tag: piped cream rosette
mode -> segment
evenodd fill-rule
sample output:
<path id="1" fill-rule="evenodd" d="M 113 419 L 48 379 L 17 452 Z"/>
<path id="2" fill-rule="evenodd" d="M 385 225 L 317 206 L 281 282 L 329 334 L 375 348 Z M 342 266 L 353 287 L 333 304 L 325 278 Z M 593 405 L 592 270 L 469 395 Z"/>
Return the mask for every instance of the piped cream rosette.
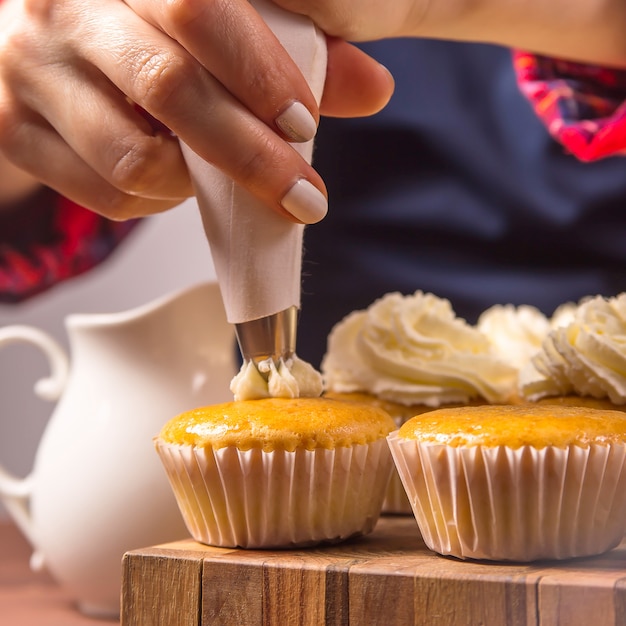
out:
<path id="1" fill-rule="evenodd" d="M 544 398 L 576 395 L 609 400 L 616 405 L 626 405 L 626 292 L 614 297 L 606 298 L 599 296 L 584 299 L 573 308 L 567 322 L 553 329 L 543 341 L 541 349 L 533 356 L 532 360 L 520 373 L 520 390 L 523 398 L 533 402 Z"/>
<path id="2" fill-rule="evenodd" d="M 273 399 L 239 401 L 196 410 L 180 416 L 166 425 L 155 443 L 190 534 L 199 542 L 222 547 L 260 548 L 304 546 L 324 542 L 335 542 L 372 531 L 379 517 L 393 465 L 385 437 L 395 426 L 385 411 L 364 405 L 359 407 L 323 398 Z"/>
<path id="3" fill-rule="evenodd" d="M 390 449 L 426 545 L 435 552 L 460 558 L 518 561 L 523 562 L 547 559 L 562 559 L 600 554 L 616 546 L 625 534 L 626 522 L 626 418 L 617 412 L 567 407 L 478 407 L 449 414 L 446 409 L 428 414 L 430 434 L 425 434 L 426 427 L 396 431 L 388 437 Z M 469 412 L 469 419 L 487 414 L 490 420 L 476 420 L 477 429 L 454 433 L 445 426 L 446 420 Z M 508 444 L 501 442 L 501 433 L 494 431 L 494 424 L 509 421 L 506 430 L 519 428 L 519 419 L 515 412 L 519 412 L 528 420 L 526 429 L 518 430 L 517 439 Z M 548 422 L 554 423 L 549 429 L 564 429 L 559 441 L 552 445 L 538 441 Z M 597 436 L 584 437 L 590 427 L 599 429 Z M 518 446 L 528 436 L 529 442 Z M 481 428 L 483 434 L 473 437 Z"/>
<path id="4" fill-rule="evenodd" d="M 417 290 L 414 294 L 389 293 L 372 303 L 366 310 L 354 311 L 334 326 L 328 338 L 328 348 L 321 365 L 326 390 L 336 393 L 368 393 L 376 397 L 405 406 L 424 406 L 433 408 L 452 403 L 464 404 L 478 399 L 491 403 L 508 402 L 516 393 L 517 369 L 503 360 L 487 337 L 455 314 L 449 301 Z"/>

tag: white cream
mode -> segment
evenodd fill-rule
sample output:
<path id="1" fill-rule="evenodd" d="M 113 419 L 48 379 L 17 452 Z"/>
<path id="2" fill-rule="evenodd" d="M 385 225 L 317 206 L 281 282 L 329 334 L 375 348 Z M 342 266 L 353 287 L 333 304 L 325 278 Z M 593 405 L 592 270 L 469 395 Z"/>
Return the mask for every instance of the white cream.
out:
<path id="1" fill-rule="evenodd" d="M 574 394 L 610 399 L 615 404 L 626 404 L 626 293 L 612 298 L 595 297 L 583 300 L 575 310 L 569 323 L 552 330 L 543 343 L 542 349 L 520 374 L 520 389 L 523 396 L 531 401 L 547 396 Z"/>
<path id="2" fill-rule="evenodd" d="M 495 305 L 484 311 L 478 320 L 477 327 L 490 341 L 495 351 L 502 359 L 518 369 L 524 367 L 530 360 L 533 355 L 540 351 L 543 340 L 548 334 L 551 328 L 550 320 L 535 307 L 524 305 L 517 307 L 510 305 Z"/>
<path id="3" fill-rule="evenodd" d="M 236 401 L 256 399 L 271 397 L 290 398 L 303 397 L 316 397 L 322 394 L 322 376 L 311 365 L 295 356 L 285 360 L 281 358 L 277 366 L 272 359 L 266 359 L 256 364 L 251 361 L 244 362 L 239 372 L 231 381 L 230 388 Z"/>
<path id="4" fill-rule="evenodd" d="M 551 328 L 557 328 L 563 326 L 567 326 L 574 318 L 577 306 L 574 302 L 568 302 L 559 306 L 554 312 L 550 320 L 550 324 Z"/>
<path id="5" fill-rule="evenodd" d="M 327 389 L 337 392 L 363 391 L 406 405 L 421 404 L 432 406 L 455 402 L 463 403 L 479 397 L 491 402 L 506 402 L 516 391 L 517 369 L 500 359 L 487 337 L 454 314 L 449 301 L 418 290 L 414 295 L 404 296 L 398 293 L 390 293 L 373 303 L 367 310 L 353 312 L 335 326 L 329 336 L 328 349 L 322 364 L 322 371 Z"/>

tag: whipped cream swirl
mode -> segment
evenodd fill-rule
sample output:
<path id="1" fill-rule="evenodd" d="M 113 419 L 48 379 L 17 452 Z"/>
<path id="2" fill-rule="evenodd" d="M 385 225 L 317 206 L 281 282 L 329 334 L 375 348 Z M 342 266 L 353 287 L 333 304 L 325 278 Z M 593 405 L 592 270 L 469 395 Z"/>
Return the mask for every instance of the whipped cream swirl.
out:
<path id="1" fill-rule="evenodd" d="M 615 404 L 626 404 L 626 292 L 613 298 L 595 297 L 583 300 L 576 308 L 569 323 L 552 330 L 543 342 L 541 351 L 533 357 L 531 363 L 520 372 L 520 391 L 524 398 L 534 401 L 547 396 L 577 395 L 608 399 Z"/>
<path id="2" fill-rule="evenodd" d="M 485 335 L 456 316 L 448 300 L 418 291 L 406 297 L 399 293 L 390 293 L 376 301 L 366 310 L 351 313 L 335 326 L 329 335 L 328 348 L 322 364 L 322 371 L 327 389 L 336 392 L 367 392 L 385 399 L 407 405 L 421 404 L 431 406 L 452 403 L 465 403 L 478 398 L 494 403 L 508 401 L 516 391 L 517 369 L 500 358 Z"/>

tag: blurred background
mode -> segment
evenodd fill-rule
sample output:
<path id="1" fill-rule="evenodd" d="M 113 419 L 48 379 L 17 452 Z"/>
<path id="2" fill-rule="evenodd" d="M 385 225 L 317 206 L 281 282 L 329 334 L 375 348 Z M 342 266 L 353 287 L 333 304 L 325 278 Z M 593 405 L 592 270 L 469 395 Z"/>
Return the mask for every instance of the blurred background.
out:
<path id="1" fill-rule="evenodd" d="M 127 310 L 174 291 L 208 280 L 215 280 L 215 272 L 195 200 L 190 200 L 179 207 L 163 214 L 147 218 L 101 266 L 28 301 L 17 305 L 0 305 L 0 327 L 12 324 L 28 324 L 46 331 L 68 350 L 68 341 L 64 326 L 64 318 L 71 313 L 107 313 Z M 33 392 L 33 384 L 50 373 L 47 360 L 39 350 L 26 344 L 12 344 L 0 348 L 0 465 L 16 476 L 26 476 L 31 470 L 40 438 L 55 405 L 40 399 Z M 7 512 L 0 503 L 0 518 L 6 518 Z"/>

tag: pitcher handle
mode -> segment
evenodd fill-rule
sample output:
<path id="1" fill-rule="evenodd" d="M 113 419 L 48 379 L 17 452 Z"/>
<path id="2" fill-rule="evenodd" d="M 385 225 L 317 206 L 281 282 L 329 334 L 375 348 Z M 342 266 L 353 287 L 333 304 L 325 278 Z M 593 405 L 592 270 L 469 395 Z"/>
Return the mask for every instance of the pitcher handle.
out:
<path id="1" fill-rule="evenodd" d="M 55 401 L 59 399 L 67 382 L 69 371 L 69 360 L 65 351 L 58 342 L 45 332 L 37 328 L 25 325 L 11 325 L 0 328 L 0 347 L 15 343 L 27 343 L 39 348 L 47 357 L 50 368 L 50 375 L 37 381 L 34 386 L 34 393 L 43 399 L 50 401 Z M 16 524 L 33 546 L 36 544 L 29 508 L 29 503 L 32 492 L 32 473 L 22 479 L 10 474 L 0 463 L 0 498 Z"/>

